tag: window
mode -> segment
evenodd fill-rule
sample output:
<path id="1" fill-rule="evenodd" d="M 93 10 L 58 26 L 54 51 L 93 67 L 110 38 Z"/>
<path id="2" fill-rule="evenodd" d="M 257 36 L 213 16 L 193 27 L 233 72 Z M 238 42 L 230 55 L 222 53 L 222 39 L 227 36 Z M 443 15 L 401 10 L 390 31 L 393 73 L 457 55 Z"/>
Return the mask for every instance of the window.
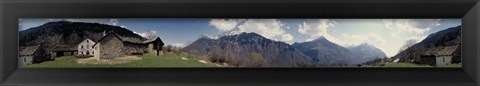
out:
<path id="1" fill-rule="evenodd" d="M 83 45 L 82 44 L 81 49 L 83 49 Z"/>
<path id="2" fill-rule="evenodd" d="M 89 40 L 87 40 L 87 43 L 89 43 Z"/>
<path id="3" fill-rule="evenodd" d="M 23 58 L 24 62 L 26 62 L 26 58 Z"/>

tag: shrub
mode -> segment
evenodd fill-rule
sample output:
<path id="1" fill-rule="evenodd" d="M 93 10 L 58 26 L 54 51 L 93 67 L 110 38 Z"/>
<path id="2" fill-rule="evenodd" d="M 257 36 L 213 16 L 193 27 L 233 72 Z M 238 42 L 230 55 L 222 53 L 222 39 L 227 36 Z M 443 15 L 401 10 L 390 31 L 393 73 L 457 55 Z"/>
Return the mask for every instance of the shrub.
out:
<path id="1" fill-rule="evenodd" d="M 262 55 L 258 53 L 254 52 L 252 52 L 251 55 L 250 54 L 252 60 L 251 60 L 249 65 L 255 67 L 259 67 L 264 66 L 266 62 Z"/>

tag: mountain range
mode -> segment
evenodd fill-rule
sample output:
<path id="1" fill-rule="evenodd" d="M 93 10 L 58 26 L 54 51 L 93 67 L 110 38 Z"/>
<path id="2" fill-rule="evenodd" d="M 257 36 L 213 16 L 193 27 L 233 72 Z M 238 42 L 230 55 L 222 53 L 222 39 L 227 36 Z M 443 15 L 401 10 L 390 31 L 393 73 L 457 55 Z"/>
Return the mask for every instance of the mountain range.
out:
<path id="1" fill-rule="evenodd" d="M 215 39 L 204 36 L 195 41 L 191 44 L 182 49 L 182 50 L 194 55 L 205 56 L 209 57 L 210 60 L 214 62 L 225 62 L 232 65 L 236 66 L 257 67 L 297 67 L 301 66 L 305 67 L 312 66 L 321 66 L 324 64 L 315 64 L 311 58 L 304 54 L 299 50 L 293 47 L 288 44 L 283 42 L 275 41 L 268 39 L 258 34 L 254 33 L 242 33 L 235 35 L 228 35 L 220 37 L 217 39 Z"/>
<path id="2" fill-rule="evenodd" d="M 328 64 L 331 66 L 344 66 L 358 64 L 372 60 L 380 58 L 385 58 L 386 56 L 384 52 L 372 45 L 365 43 L 358 45 L 354 46 L 346 47 L 341 46 L 330 41 L 324 37 L 319 38 L 312 41 L 300 43 L 294 43 L 292 46 L 300 50 L 306 54 L 310 57 L 316 62 L 321 63 Z"/>
<path id="3" fill-rule="evenodd" d="M 206 36 L 202 36 L 191 44 L 182 49 L 182 50 L 191 54 L 207 57 L 214 62 L 226 62 L 238 66 L 252 66 L 252 62 L 254 58 L 259 59 L 260 56 L 263 65 L 254 65 L 257 66 L 282 67 L 301 66 L 344 66 L 358 64 L 372 60 L 386 57 L 383 51 L 370 44 L 363 44 L 346 48 L 332 42 L 323 37 L 311 41 L 300 43 L 295 43 L 291 45 L 282 42 L 269 39 L 255 33 L 239 33 L 241 34 L 228 35 L 222 36 L 218 38 L 214 38 Z"/>

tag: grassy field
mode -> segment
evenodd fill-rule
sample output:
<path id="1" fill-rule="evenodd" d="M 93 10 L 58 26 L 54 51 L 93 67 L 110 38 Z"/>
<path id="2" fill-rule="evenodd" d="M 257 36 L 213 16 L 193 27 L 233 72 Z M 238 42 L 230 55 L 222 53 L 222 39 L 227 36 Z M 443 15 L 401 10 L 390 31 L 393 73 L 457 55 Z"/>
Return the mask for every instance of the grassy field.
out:
<path id="1" fill-rule="evenodd" d="M 445 67 L 461 67 L 462 63 L 455 63 L 457 64 L 452 64 L 444 66 Z"/>
<path id="2" fill-rule="evenodd" d="M 431 66 L 422 64 L 408 63 L 387 63 L 389 64 L 384 64 L 386 65 L 382 67 L 433 67 Z M 457 63 L 455 64 L 451 64 L 443 66 L 437 66 L 440 67 L 461 67 L 461 63 Z"/>
<path id="3" fill-rule="evenodd" d="M 62 57 L 55 59 L 55 61 L 51 61 L 43 62 L 38 64 L 34 64 L 25 66 L 27 68 L 90 68 L 94 67 L 107 68 L 115 67 L 130 68 L 141 68 L 162 67 L 220 67 L 212 63 L 206 62 L 208 63 L 202 63 L 195 59 L 189 58 L 187 59 L 189 60 L 182 60 L 181 57 L 185 56 L 185 54 L 181 54 L 180 56 L 170 53 L 166 53 L 166 54 L 159 56 L 138 56 L 142 58 L 141 60 L 137 60 L 125 63 L 117 64 L 79 64 L 74 58 L 70 56 Z"/>
<path id="4" fill-rule="evenodd" d="M 386 65 L 382 67 L 432 67 L 428 65 L 419 64 L 409 63 L 404 63 L 398 62 L 400 63 L 392 63 L 384 64 Z"/>

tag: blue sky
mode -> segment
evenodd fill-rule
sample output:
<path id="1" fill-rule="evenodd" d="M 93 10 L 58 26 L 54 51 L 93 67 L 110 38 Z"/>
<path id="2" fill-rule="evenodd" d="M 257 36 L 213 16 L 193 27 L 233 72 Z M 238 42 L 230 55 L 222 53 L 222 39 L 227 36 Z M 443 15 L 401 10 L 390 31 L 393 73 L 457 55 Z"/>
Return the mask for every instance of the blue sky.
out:
<path id="1" fill-rule="evenodd" d="M 194 41 L 204 34 L 213 37 L 224 35 L 237 34 L 241 32 L 254 32 L 272 40 L 281 41 L 291 44 L 297 42 L 304 42 L 313 40 L 322 36 L 333 42 L 345 47 L 355 46 L 363 43 L 367 43 L 377 47 L 386 53 L 389 57 L 397 54 L 400 48 L 405 42 L 406 40 L 415 39 L 420 41 L 430 34 L 451 27 L 459 26 L 461 23 L 461 19 L 217 19 L 195 18 L 132 18 L 106 19 L 44 19 L 26 18 L 24 19 L 19 19 L 19 29 L 24 30 L 41 25 L 47 22 L 64 20 L 62 21 L 85 22 L 94 22 L 124 27 L 142 36 L 148 36 L 148 33 L 161 37 L 163 41 L 167 44 L 178 46 L 185 46 Z"/>

